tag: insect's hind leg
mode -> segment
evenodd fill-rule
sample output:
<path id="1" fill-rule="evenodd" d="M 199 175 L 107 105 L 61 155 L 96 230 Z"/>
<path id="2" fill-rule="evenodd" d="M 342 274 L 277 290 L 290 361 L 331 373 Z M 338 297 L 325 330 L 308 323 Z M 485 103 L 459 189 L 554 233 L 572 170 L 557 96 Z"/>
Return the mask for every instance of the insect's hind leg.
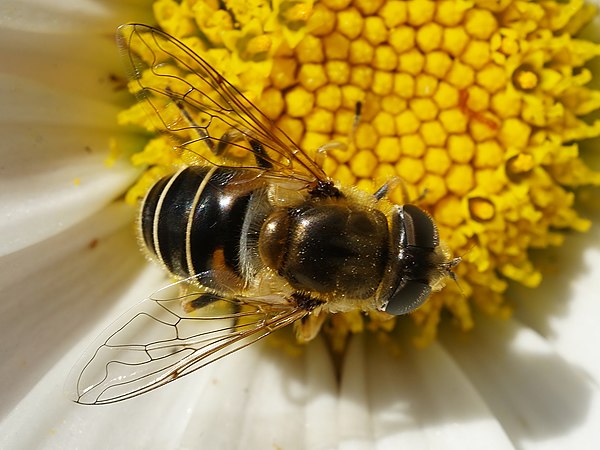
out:
<path id="1" fill-rule="evenodd" d="M 189 313 L 206 307 L 216 302 L 225 299 L 222 296 L 208 292 L 206 292 L 198 295 L 198 296 L 185 300 L 182 305 L 184 310 Z"/>
<path id="2" fill-rule="evenodd" d="M 269 169 L 273 167 L 272 163 L 268 159 L 268 155 L 262 143 L 256 139 L 253 138 L 250 133 L 246 133 L 236 129 L 233 129 L 228 131 L 220 138 L 215 150 L 213 152 L 218 156 L 224 155 L 228 147 L 234 143 L 241 140 L 246 140 L 251 147 L 257 166 L 264 169 Z"/>

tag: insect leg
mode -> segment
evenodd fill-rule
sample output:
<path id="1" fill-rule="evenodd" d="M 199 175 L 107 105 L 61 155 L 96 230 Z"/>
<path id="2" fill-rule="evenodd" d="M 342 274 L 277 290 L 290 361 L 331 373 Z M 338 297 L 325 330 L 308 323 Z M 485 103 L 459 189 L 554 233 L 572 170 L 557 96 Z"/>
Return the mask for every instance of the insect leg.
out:
<path id="1" fill-rule="evenodd" d="M 355 106 L 355 114 L 352 126 L 348 136 L 348 143 L 336 141 L 330 142 L 323 145 L 318 148 L 316 152 L 315 158 L 315 162 L 321 167 L 323 167 L 323 163 L 327 155 L 330 150 L 336 150 L 347 151 L 349 147 L 353 145 L 354 134 L 359 124 L 362 111 L 362 102 L 358 101 Z"/>
<path id="2" fill-rule="evenodd" d="M 217 301 L 223 300 L 225 298 L 216 294 L 206 292 L 198 295 L 197 297 L 185 300 L 183 304 L 183 309 L 188 313 L 208 306 Z"/>
<path id="3" fill-rule="evenodd" d="M 236 129 L 232 129 L 223 134 L 223 135 L 219 140 L 219 142 L 213 152 L 218 156 L 224 155 L 229 145 L 241 140 L 246 140 L 251 147 L 258 167 L 266 169 L 272 168 L 272 164 L 268 160 L 268 156 L 262 144 L 257 140 L 251 137 L 250 132 L 246 132 Z"/>

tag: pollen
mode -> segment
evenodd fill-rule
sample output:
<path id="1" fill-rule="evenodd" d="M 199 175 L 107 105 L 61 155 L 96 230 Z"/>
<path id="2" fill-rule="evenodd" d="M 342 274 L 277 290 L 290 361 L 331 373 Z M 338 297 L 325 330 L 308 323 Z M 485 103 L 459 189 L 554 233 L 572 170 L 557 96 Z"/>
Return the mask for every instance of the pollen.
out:
<path id="1" fill-rule="evenodd" d="M 325 171 L 343 185 L 356 185 L 372 191 L 391 179 L 400 179 L 401 195 L 390 194 L 391 201 L 412 202 L 429 211 L 439 227 L 440 239 L 449 245 L 451 253 L 464 259 L 457 269 L 461 289 L 450 282 L 411 316 L 422 332 L 414 340 L 420 345 L 434 340 L 439 322 L 447 316 L 464 331 L 474 326 L 474 310 L 504 318 L 511 313 L 503 294 L 512 282 L 535 287 L 545 273 L 530 260 L 530 249 L 560 245 L 568 230 L 585 231 L 590 224 L 573 209 L 578 199 L 575 188 L 600 184 L 600 174 L 585 165 L 579 142 L 600 136 L 600 93 L 588 86 L 594 74 L 584 65 L 600 53 L 600 45 L 575 36 L 596 12 L 582 1 L 430 1 L 336 0 L 285 2 L 258 2 L 255 8 L 240 0 L 158 2 L 154 8 L 158 25 L 181 40 L 197 39 L 199 52 L 226 78 L 253 99 L 265 114 L 310 154 L 328 141 L 346 142 L 346 148 L 332 148 L 323 162 Z M 152 183 L 181 163 L 167 135 L 152 137 L 144 150 L 132 156 L 133 164 L 148 168 L 127 195 L 128 202 L 143 196 Z M 387 330 L 396 323 L 383 313 L 367 315 L 339 313 L 326 329 L 340 347 L 348 334 L 365 330 Z M 133 106 L 119 115 L 120 124 L 138 125 L 151 132 L 157 131 L 140 106 Z M 362 103 L 362 113 L 356 126 L 356 103 Z"/>

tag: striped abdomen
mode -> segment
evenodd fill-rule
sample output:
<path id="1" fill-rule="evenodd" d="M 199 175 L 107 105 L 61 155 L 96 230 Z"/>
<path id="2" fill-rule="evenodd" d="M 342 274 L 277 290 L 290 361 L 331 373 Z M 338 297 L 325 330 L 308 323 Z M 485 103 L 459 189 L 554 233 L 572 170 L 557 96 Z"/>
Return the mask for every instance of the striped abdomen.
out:
<path id="1" fill-rule="evenodd" d="M 240 244 L 242 234 L 248 234 L 248 230 L 243 230 L 248 210 L 256 190 L 264 185 L 256 172 L 251 170 L 196 166 L 192 166 L 184 169 L 171 176 L 163 178 L 152 187 L 141 206 L 140 231 L 145 246 L 172 273 L 180 277 L 185 278 L 210 270 L 225 270 L 241 277 Z"/>

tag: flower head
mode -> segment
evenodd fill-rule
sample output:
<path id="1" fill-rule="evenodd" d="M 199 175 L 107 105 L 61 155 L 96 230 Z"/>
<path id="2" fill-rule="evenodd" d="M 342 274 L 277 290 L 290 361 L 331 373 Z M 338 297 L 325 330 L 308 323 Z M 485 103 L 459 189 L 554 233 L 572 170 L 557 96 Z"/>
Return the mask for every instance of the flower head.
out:
<path id="1" fill-rule="evenodd" d="M 595 11 L 582 3 L 490 1 L 363 1 L 283 2 L 198 2 L 158 0 L 154 8 L 158 24 L 198 50 L 234 84 L 241 86 L 268 116 L 310 153 L 329 141 L 351 142 L 347 149 L 331 149 L 324 168 L 334 179 L 372 192 L 392 177 L 401 177 L 410 198 L 403 198 L 399 189 L 390 196 L 398 203 L 417 201 L 431 212 L 440 228 L 441 238 L 465 261 L 457 268 L 461 286 L 451 284 L 412 315 L 422 327 L 421 343 L 429 342 L 435 335 L 442 310 L 448 310 L 464 330 L 472 327 L 471 306 L 504 317 L 510 312 L 503 295 L 510 279 L 531 287 L 539 285 L 542 275 L 529 259 L 529 250 L 562 244 L 565 229 L 587 230 L 590 224 L 573 210 L 575 186 L 600 183 L 600 174 L 589 170 L 579 155 L 577 141 L 600 135 L 600 121 L 590 122 L 583 117 L 600 108 L 600 93 L 586 87 L 592 76 L 583 64 L 600 53 L 600 46 L 573 36 Z M 151 141 L 143 152 L 134 156 L 134 163 L 148 165 L 150 169 L 129 195 L 131 199 L 141 195 L 157 177 L 172 169 L 164 161 L 170 147 L 162 137 Z M 347 314 L 334 319 L 340 334 L 364 328 L 360 316 Z M 122 122 L 139 122 L 135 106 L 121 115 Z M 354 112 L 357 101 L 364 105 L 359 125 L 353 130 Z M 371 327 L 385 323 L 373 314 Z"/>

